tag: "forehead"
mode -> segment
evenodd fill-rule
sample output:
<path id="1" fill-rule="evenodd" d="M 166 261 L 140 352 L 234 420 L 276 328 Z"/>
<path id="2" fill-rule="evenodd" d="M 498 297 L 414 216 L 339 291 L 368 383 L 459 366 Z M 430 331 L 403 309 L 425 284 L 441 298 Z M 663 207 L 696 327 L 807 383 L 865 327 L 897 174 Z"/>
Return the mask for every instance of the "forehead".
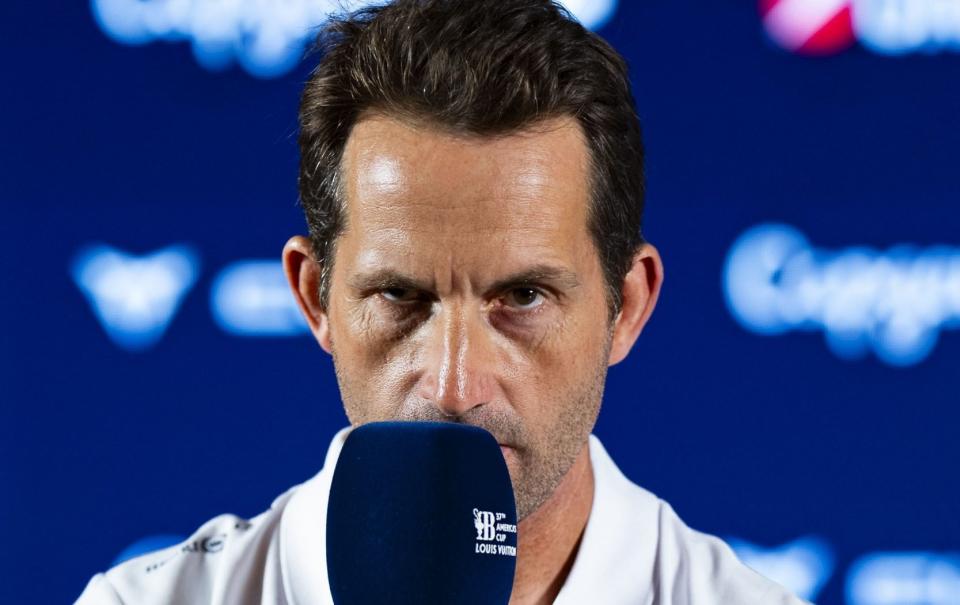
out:
<path id="1" fill-rule="evenodd" d="M 342 167 L 347 224 L 343 238 L 354 240 L 364 248 L 405 247 L 411 252 L 464 250 L 464 246 L 488 248 L 492 245 L 508 246 L 503 254 L 533 252 L 563 256 L 579 254 L 585 237 L 589 198 L 589 154 L 580 127 L 573 118 L 557 118 L 518 133 L 494 137 L 463 136 L 374 114 L 357 123 L 345 147 Z"/>

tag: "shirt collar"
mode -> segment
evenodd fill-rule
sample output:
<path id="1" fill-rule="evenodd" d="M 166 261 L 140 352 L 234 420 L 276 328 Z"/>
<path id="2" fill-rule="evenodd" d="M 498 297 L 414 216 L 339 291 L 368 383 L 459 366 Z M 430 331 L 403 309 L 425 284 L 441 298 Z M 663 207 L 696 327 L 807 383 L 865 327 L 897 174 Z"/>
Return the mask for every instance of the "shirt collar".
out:
<path id="1" fill-rule="evenodd" d="M 564 585 L 555 601 L 555 605 L 577 605 L 590 602 L 603 603 L 607 605 L 633 605 L 652 602 L 653 581 L 659 533 L 660 500 L 625 477 L 613 461 L 597 437 L 591 435 L 589 439 L 591 462 L 594 474 L 594 497 L 592 507 L 576 558 Z"/>
<path id="2" fill-rule="evenodd" d="M 351 427 L 346 427 L 335 435 L 328 449 L 322 470 L 296 490 L 283 512 L 279 534 L 280 564 L 286 601 L 291 605 L 332 605 L 333 601 L 330 591 L 327 574 L 325 535 L 327 506 L 331 482 L 338 457 Z"/>

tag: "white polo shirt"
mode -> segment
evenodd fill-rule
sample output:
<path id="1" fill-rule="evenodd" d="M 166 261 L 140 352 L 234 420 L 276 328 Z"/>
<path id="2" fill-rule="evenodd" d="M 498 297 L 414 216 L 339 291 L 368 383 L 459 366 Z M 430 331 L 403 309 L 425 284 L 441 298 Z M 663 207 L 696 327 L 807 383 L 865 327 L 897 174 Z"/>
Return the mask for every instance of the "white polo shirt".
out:
<path id="1" fill-rule="evenodd" d="M 349 429 L 337 433 L 327 453 L 323 469 L 313 478 L 278 497 L 267 511 L 248 521 L 231 515 L 221 515 L 204 524 L 184 543 L 129 560 L 91 579 L 77 605 L 193 605 L 333 605 L 326 574 L 325 527 L 327 501 L 336 461 Z M 596 437 L 591 435 L 589 445 L 595 480 L 594 504 L 572 569 L 554 604 L 559 605 L 802 605 L 802 601 L 741 563 L 728 546 L 719 539 L 687 528 L 668 504 L 633 483 L 621 473 Z"/>

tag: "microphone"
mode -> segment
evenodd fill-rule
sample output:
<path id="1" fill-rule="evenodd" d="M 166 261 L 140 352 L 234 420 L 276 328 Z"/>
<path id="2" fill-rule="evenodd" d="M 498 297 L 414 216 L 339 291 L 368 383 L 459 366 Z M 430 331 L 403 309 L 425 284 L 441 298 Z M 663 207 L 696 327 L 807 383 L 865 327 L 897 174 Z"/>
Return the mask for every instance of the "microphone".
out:
<path id="1" fill-rule="evenodd" d="M 440 422 L 384 422 L 362 425 L 349 433 L 336 464 L 328 504 L 326 534 L 328 580 L 335 605 L 508 605 L 516 567 L 517 525 L 514 496 L 504 457 L 493 435 L 474 426 Z"/>

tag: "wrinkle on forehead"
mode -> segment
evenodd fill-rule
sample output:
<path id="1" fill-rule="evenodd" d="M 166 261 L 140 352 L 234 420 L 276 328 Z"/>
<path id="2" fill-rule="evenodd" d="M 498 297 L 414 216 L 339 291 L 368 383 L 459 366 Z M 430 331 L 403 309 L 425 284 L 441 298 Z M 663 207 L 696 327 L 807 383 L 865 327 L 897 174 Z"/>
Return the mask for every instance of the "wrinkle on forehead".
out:
<path id="1" fill-rule="evenodd" d="M 347 262 L 356 265 L 389 261 L 405 263 L 418 272 L 437 274 L 454 268 L 485 273 L 505 264 L 519 270 L 521 264 L 546 259 L 572 265 L 593 244 L 586 227 L 589 201 L 587 145 L 574 118 L 558 119 L 525 131 L 493 137 L 457 135 L 376 115 L 357 123 L 344 154 L 344 180 L 348 221 L 338 249 L 353 258 Z"/>
<path id="2" fill-rule="evenodd" d="M 538 198 L 555 187 L 547 175 L 561 173 L 570 176 L 561 184 L 572 197 L 586 192 L 588 167 L 587 147 L 579 125 L 573 118 L 555 118 L 509 135 L 487 136 L 455 134 L 425 125 L 413 125 L 381 115 L 375 114 L 359 122 L 354 128 L 344 153 L 344 171 L 347 176 L 348 198 L 360 203 L 380 203 L 408 192 L 419 194 L 403 201 L 410 205 L 425 204 L 434 209 L 454 208 L 471 200 L 471 193 L 478 197 L 528 196 Z M 482 190 L 465 190 L 463 176 L 472 184 L 483 183 Z M 552 144 L 545 144 L 544 137 L 549 137 Z"/>

